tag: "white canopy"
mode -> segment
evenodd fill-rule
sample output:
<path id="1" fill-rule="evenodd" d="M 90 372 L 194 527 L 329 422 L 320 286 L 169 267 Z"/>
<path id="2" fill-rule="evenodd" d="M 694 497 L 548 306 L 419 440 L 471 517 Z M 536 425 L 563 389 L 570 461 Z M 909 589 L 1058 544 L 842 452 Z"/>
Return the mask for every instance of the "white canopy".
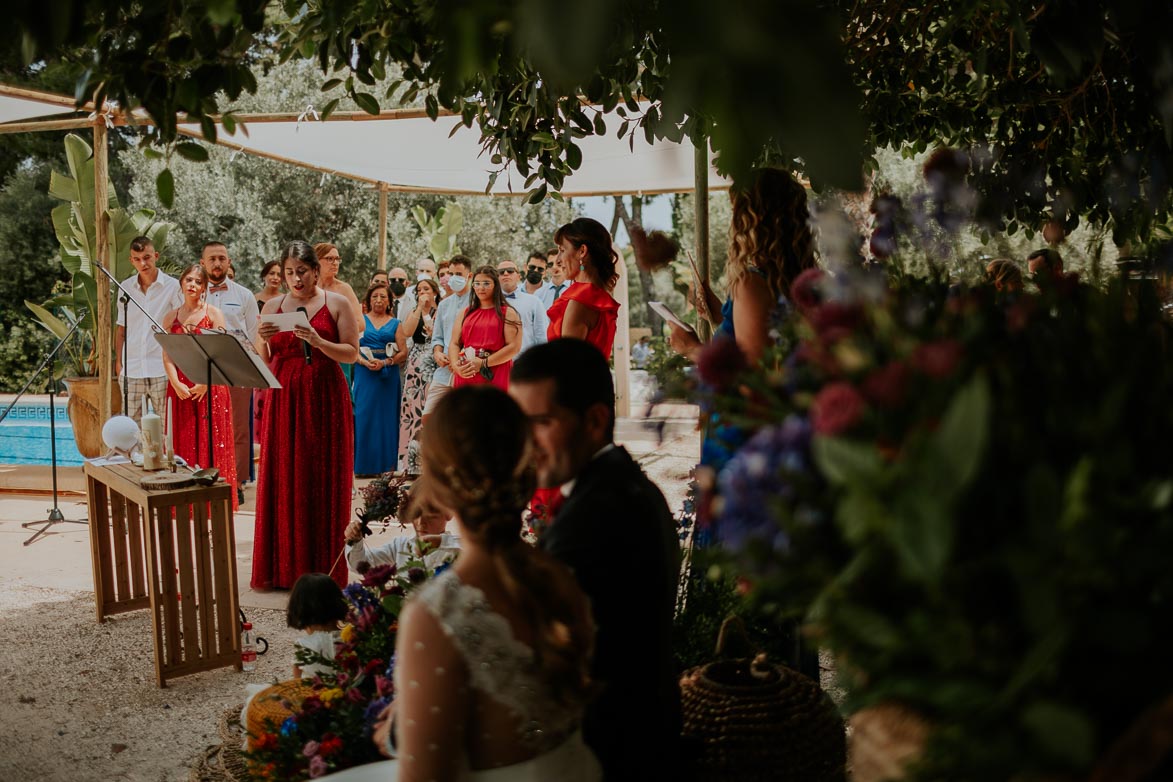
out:
<path id="1" fill-rule="evenodd" d="M 47 93 L 0 85 L 0 123 L 12 122 L 39 117 L 69 113 L 73 113 L 75 109 L 72 99 Z"/>
<path id="2" fill-rule="evenodd" d="M 296 117 L 247 120 L 247 135 L 239 129 L 232 136 L 218 126 L 218 143 L 255 154 L 380 185 L 391 191 L 413 191 L 450 194 L 483 194 L 494 169 L 488 153 L 482 153 L 478 129 L 460 127 L 459 116 L 441 116 L 436 122 L 414 111 L 391 111 L 375 116 L 352 113 L 337 115 L 326 122 Z M 564 180 L 563 196 L 664 193 L 692 191 L 696 187 L 694 147 L 687 141 L 680 145 L 660 140 L 651 146 L 638 131 L 633 145 L 629 138 L 590 136 L 577 141 L 583 157 L 580 168 Z M 497 178 L 491 195 L 520 195 L 526 193 L 525 180 L 511 163 Z M 730 184 L 709 166 L 709 188 L 724 189 Z M 198 125 L 181 125 L 181 132 L 194 137 L 202 137 Z"/>

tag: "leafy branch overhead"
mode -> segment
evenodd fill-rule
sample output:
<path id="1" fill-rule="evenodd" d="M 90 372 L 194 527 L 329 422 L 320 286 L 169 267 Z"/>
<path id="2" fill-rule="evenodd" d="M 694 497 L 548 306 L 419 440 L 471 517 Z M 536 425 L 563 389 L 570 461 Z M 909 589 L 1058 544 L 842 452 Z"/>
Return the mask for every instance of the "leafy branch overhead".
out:
<path id="1" fill-rule="evenodd" d="M 129 0 L 78 0 L 54 4 L 55 23 L 48 24 L 31 10 L 17 14 L 26 56 L 65 56 L 85 64 L 75 96 L 109 98 L 126 107 L 143 106 L 158 126 L 158 140 L 169 144 L 177 138 L 176 115 L 183 112 L 199 123 L 209 141 L 217 136 L 213 117 L 239 96 L 257 89 L 249 67 L 260 61 L 312 58 L 322 67 L 327 88 L 341 87 L 360 108 L 372 113 L 423 96 L 425 108 L 434 119 L 443 109 L 458 114 L 467 126 L 479 124 L 488 159 L 499 167 L 512 160 L 535 201 L 559 188 L 582 162 L 582 138 L 607 134 L 712 144 L 722 170 L 742 175 L 768 151 L 786 162 L 801 158 L 814 181 L 849 187 L 860 183 L 864 129 L 858 114 L 859 97 L 848 76 L 833 10 L 800 2 L 754 3 L 740 14 L 728 14 L 701 0 L 684 0 L 667 7 L 657 2 L 566 4 L 545 0 L 501 0 L 472 4 L 358 4 L 345 0 L 188 0 L 142 6 Z M 377 93 L 375 87 L 397 68 L 404 78 Z M 644 112 L 636 98 L 652 101 Z"/>

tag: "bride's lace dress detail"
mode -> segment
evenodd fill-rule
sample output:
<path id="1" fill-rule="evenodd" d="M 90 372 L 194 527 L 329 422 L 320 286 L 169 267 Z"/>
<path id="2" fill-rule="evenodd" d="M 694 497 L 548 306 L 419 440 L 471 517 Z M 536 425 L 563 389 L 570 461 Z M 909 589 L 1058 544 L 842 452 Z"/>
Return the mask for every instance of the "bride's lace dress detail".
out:
<path id="1" fill-rule="evenodd" d="M 428 664 L 396 665 L 396 690 L 415 689 L 430 713 L 415 712 L 415 717 L 455 718 L 441 712 L 451 707 L 470 715 L 466 725 L 448 725 L 462 736 L 473 766 L 483 769 L 469 772 L 466 758 L 464 779 L 492 782 L 499 780 L 559 779 L 565 782 L 585 782 L 602 778 L 596 759 L 581 741 L 578 729 L 582 714 L 581 706 L 568 706 L 555 700 L 539 676 L 533 650 L 515 636 L 507 618 L 495 612 L 480 589 L 461 582 L 453 570 L 446 571 L 416 591 L 411 602 L 424 609 L 439 626 L 436 641 L 447 640 L 447 644 L 417 640 L 402 653 L 427 657 Z M 469 688 L 460 688 L 442 664 L 446 656 L 453 656 L 467 668 Z M 402 667 L 430 674 L 425 680 L 399 681 Z M 414 728 L 418 723 L 413 719 L 403 727 Z M 401 753 L 399 762 L 412 762 Z M 449 644 L 456 650 L 443 650 Z"/>
<path id="2" fill-rule="evenodd" d="M 442 575 L 421 591 L 419 598 L 435 617 L 467 663 L 472 687 L 510 709 L 517 716 L 520 728 L 519 738 L 522 743 L 538 752 L 548 751 L 563 742 L 578 726 L 581 714 L 568 710 L 548 697 L 537 674 L 533 653 L 530 647 L 515 638 L 507 620 L 492 610 L 480 589 L 464 584 L 450 572 Z"/>

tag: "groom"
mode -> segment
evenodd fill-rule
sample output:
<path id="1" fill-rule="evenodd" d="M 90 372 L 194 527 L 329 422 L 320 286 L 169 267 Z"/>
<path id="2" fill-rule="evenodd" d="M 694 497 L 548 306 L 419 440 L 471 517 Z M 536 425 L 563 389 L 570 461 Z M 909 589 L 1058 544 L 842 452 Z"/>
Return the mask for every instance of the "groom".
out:
<path id="1" fill-rule="evenodd" d="M 614 391 L 608 362 L 595 347 L 579 339 L 561 339 L 526 350 L 513 364 L 509 390 L 532 422 L 539 487 L 560 487 L 565 499 L 551 526 L 543 533 L 539 546 L 573 569 L 580 586 L 590 599 L 597 630 L 593 675 L 602 691 L 585 712 L 583 736 L 603 764 L 606 780 L 671 779 L 674 775 L 681 724 L 678 670 L 671 653 L 671 629 L 677 589 L 680 553 L 674 522 L 663 496 L 625 449 L 614 444 Z"/>

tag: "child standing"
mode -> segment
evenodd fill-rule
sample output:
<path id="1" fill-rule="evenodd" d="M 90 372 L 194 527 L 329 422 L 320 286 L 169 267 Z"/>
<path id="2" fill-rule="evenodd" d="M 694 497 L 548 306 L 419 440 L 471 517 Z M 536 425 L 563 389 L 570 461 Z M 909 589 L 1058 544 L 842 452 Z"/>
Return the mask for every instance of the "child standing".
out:
<path id="1" fill-rule="evenodd" d="M 287 623 L 289 627 L 304 631 L 305 635 L 294 642 L 296 646 L 313 652 L 328 660 L 333 660 L 340 622 L 347 616 L 347 604 L 341 590 L 331 577 L 322 573 L 311 573 L 300 576 L 293 586 L 287 608 Z M 313 663 L 301 666 L 295 661 L 293 667 L 293 679 L 310 678 L 318 674 L 331 672 L 331 668 L 321 663 Z"/>

